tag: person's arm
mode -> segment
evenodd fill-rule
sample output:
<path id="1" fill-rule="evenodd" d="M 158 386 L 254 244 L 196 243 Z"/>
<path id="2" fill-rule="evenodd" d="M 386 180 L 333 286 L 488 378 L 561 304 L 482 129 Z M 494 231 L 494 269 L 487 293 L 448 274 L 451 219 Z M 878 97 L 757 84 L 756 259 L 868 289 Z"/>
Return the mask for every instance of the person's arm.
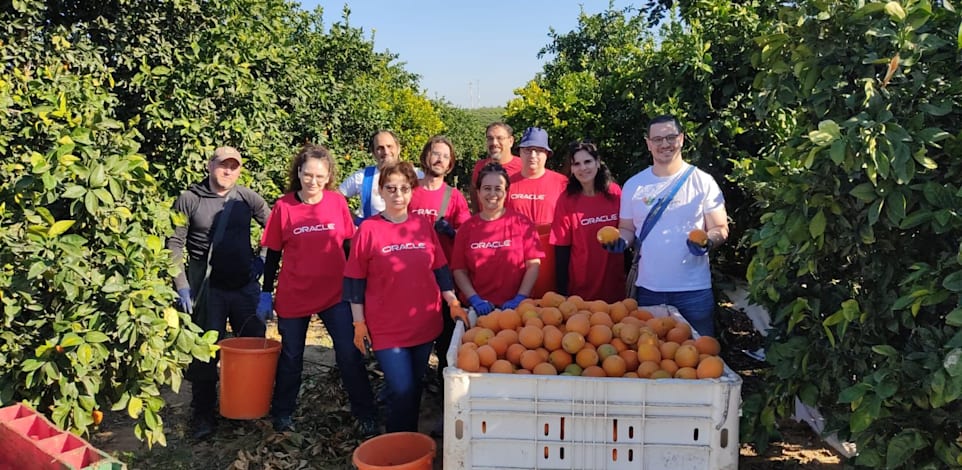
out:
<path id="1" fill-rule="evenodd" d="M 349 302 L 351 310 L 354 329 L 354 337 L 353 344 L 362 354 L 366 354 L 368 347 L 371 343 L 369 334 L 365 319 L 364 296 L 366 289 L 366 279 L 351 278 L 345 276 L 343 283 L 343 300 Z"/>
<path id="2" fill-rule="evenodd" d="M 541 260 L 539 259 L 525 260 L 525 272 L 517 294 L 523 295 L 530 298 L 530 294 L 537 280 L 540 268 Z"/>
<path id="3" fill-rule="evenodd" d="M 175 202 L 172 209 L 182 214 L 186 220 L 185 224 L 175 226 L 174 232 L 172 236 L 167 239 L 166 246 L 171 254 L 171 261 L 180 269 L 174 278 L 175 289 L 179 291 L 183 289 L 189 289 L 189 284 L 186 274 L 186 268 L 189 259 L 189 255 L 186 251 L 186 243 L 188 235 L 190 223 L 190 212 L 186 198 L 187 198 L 189 193 L 185 192 Z"/>
<path id="4" fill-rule="evenodd" d="M 626 218 L 622 217 L 619 221 L 619 225 L 618 227 L 621 238 L 625 240 L 627 245 L 630 246 L 632 245 L 635 239 L 636 228 L 633 222 L 630 218 Z"/>
<path id="5" fill-rule="evenodd" d="M 556 290 L 560 295 L 568 296 L 569 270 L 571 250 L 571 246 L 567 245 L 555 245 L 554 248 L 555 254 Z"/>
<path id="6" fill-rule="evenodd" d="M 269 205 L 258 193 L 251 191 L 253 195 L 251 204 L 253 205 L 252 210 L 253 218 L 259 223 L 261 227 L 265 227 L 270 215 L 271 209 Z"/>
<path id="7" fill-rule="evenodd" d="M 348 198 L 354 197 L 358 195 L 360 191 L 355 176 L 356 178 L 357 173 L 353 173 L 346 178 L 338 187 L 339 192 Z"/>
<path id="8" fill-rule="evenodd" d="M 277 274 L 278 271 L 282 253 L 279 251 L 267 248 L 262 283 L 262 292 L 272 293 L 274 289 L 274 285 Z"/>
<path id="9" fill-rule="evenodd" d="M 458 288 L 466 298 L 477 294 L 469 277 L 466 269 L 458 269 L 453 271 L 453 278 Z"/>
<path id="10" fill-rule="evenodd" d="M 705 226 L 712 248 L 716 248 L 727 241 L 729 234 L 728 220 L 727 211 L 723 205 L 720 208 L 705 214 Z"/>

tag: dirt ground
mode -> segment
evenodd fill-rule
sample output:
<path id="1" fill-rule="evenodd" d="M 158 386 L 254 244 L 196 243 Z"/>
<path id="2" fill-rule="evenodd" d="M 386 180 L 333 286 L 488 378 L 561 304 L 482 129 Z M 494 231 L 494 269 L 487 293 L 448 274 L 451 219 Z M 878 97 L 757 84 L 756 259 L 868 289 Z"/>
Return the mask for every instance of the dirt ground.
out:
<path id="1" fill-rule="evenodd" d="M 168 404 L 163 413 L 168 445 L 149 449 L 135 438 L 130 420 L 122 413 L 108 413 L 99 431 L 90 437 L 91 443 L 126 463 L 132 469 L 351 469 L 351 453 L 363 441 L 355 427 L 340 385 L 329 338 L 317 319 L 311 325 L 305 359 L 304 382 L 295 419 L 295 432 L 280 434 L 274 432 L 268 419 L 245 421 L 221 419 L 214 437 L 204 442 L 194 443 L 189 439 L 189 382 L 185 382 L 180 394 L 166 391 L 163 396 Z M 741 444 L 739 468 L 752 470 L 771 469 L 840 469 L 842 458 L 804 424 L 789 420 L 779 423 L 781 441 L 773 442 L 760 456 L 751 445 Z M 751 326 L 750 320 L 738 311 L 728 310 L 722 322 L 724 342 L 730 350 L 722 353 L 726 362 L 747 381 L 754 380 L 749 372 L 761 364 L 740 353 L 741 349 L 754 350 L 761 342 Z M 443 412 L 443 400 L 439 387 L 427 387 L 422 403 L 421 432 L 430 433 Z M 441 469 L 442 441 L 436 437 L 438 452 L 434 467 Z M 370 373 L 377 387 L 382 383 L 380 373 L 371 366 Z M 270 328 L 268 335 L 276 337 L 276 328 Z"/>

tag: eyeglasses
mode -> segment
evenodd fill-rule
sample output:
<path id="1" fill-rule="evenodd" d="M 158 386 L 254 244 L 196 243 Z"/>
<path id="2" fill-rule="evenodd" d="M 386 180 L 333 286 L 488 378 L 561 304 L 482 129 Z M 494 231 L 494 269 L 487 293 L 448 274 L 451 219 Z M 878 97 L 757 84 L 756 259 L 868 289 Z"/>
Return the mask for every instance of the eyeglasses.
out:
<path id="1" fill-rule="evenodd" d="M 399 190 L 403 194 L 411 193 L 412 189 L 410 186 L 399 186 L 387 185 L 383 187 L 391 194 L 396 194 Z"/>
<path id="2" fill-rule="evenodd" d="M 450 154 L 448 153 L 443 153 L 435 151 L 431 151 L 429 155 L 432 157 L 441 158 L 450 158 Z"/>
<path id="3" fill-rule="evenodd" d="M 670 134 L 670 135 L 654 137 L 649 137 L 648 140 L 654 144 L 659 145 L 666 141 L 670 143 L 675 142 L 681 134 Z"/>
<path id="4" fill-rule="evenodd" d="M 486 136 L 486 141 L 489 142 L 494 142 L 495 140 L 502 141 L 506 140 L 510 138 L 510 136 Z"/>
<path id="5" fill-rule="evenodd" d="M 328 179 L 328 175 L 301 174 L 301 179 L 306 182 L 315 181 L 325 181 Z"/>

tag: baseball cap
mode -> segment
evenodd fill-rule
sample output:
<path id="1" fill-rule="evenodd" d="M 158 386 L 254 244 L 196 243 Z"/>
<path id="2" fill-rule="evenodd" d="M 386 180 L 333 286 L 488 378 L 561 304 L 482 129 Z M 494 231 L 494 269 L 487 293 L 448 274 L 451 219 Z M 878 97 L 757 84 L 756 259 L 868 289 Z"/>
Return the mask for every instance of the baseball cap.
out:
<path id="1" fill-rule="evenodd" d="M 228 159 L 232 159 L 236 160 L 241 165 L 243 161 L 239 151 L 232 147 L 226 146 L 216 148 L 210 161 L 220 162 Z"/>

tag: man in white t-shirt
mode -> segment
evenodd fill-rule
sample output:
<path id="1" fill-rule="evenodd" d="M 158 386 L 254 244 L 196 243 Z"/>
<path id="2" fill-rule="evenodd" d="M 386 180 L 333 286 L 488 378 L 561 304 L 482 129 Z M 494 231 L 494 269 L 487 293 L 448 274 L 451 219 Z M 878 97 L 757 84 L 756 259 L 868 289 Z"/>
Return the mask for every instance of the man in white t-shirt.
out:
<path id="1" fill-rule="evenodd" d="M 380 169 L 390 164 L 398 162 L 401 149 L 398 137 L 392 130 L 381 130 L 373 135 L 370 144 L 370 150 L 376 162 L 376 166 L 369 166 L 352 174 L 343 180 L 338 189 L 346 198 L 360 197 L 361 203 L 355 213 L 355 224 L 359 224 L 363 220 L 385 209 L 385 202 L 378 192 L 378 180 L 380 173 Z"/>
<path id="2" fill-rule="evenodd" d="M 640 305 L 674 305 L 700 335 L 714 335 L 713 315 L 715 304 L 711 286 L 708 252 L 726 241 L 729 234 L 727 213 L 724 204 L 724 198 L 718 185 L 708 173 L 693 167 L 682 159 L 681 152 L 685 137 L 680 124 L 674 116 L 666 115 L 653 118 L 648 127 L 647 146 L 653 157 L 653 165 L 632 177 L 624 184 L 621 203 L 619 229 L 621 237 L 617 242 L 606 246 L 609 251 L 617 252 L 622 251 L 639 237 L 650 213 L 658 214 L 659 201 L 670 199 L 669 203 L 660 214 L 641 243 L 635 297 Z M 689 233 L 696 228 L 707 232 L 707 240 L 701 243 L 689 239 Z"/>

